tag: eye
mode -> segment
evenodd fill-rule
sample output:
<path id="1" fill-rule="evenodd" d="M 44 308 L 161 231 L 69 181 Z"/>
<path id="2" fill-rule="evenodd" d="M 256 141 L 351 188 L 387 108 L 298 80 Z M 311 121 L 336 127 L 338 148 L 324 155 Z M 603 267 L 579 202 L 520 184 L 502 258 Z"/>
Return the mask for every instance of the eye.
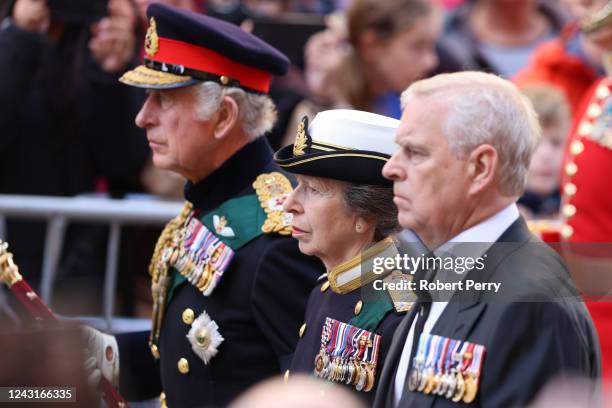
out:
<path id="1" fill-rule="evenodd" d="M 309 184 L 305 185 L 305 190 L 308 192 L 317 192 L 318 190 L 316 188 Z"/>
<path id="2" fill-rule="evenodd" d="M 172 104 L 173 99 L 167 93 L 163 92 L 159 92 L 158 95 L 159 95 L 159 99 L 160 105 L 162 109 L 168 109 Z"/>

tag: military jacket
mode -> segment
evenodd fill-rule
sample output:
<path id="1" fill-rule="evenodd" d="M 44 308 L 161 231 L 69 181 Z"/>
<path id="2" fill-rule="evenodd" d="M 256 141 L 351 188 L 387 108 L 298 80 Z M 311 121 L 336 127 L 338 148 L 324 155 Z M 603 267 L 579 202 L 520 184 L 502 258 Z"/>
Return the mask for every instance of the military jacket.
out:
<path id="1" fill-rule="evenodd" d="M 295 327 L 300 324 L 309 293 L 322 271 L 322 266 L 316 259 L 304 256 L 299 252 L 296 240 L 290 237 L 290 221 L 282 211 L 282 202 L 292 186 L 271 161 L 272 153 L 266 141 L 261 139 L 247 145 L 207 178 L 196 184 L 187 183 L 185 198 L 190 203 L 173 222 L 182 223 L 183 232 L 175 246 L 160 239 L 152 264 L 153 280 L 154 314 L 152 332 L 119 336 L 122 392 L 133 399 L 143 398 L 163 390 L 162 405 L 173 407 L 225 406 L 241 392 L 258 381 L 280 373 L 289 366 L 297 338 Z M 166 277 L 156 276 L 155 263 L 171 263 Z"/>
<path id="2" fill-rule="evenodd" d="M 361 398 L 371 403 L 374 397 L 378 373 L 382 369 L 395 329 L 412 305 L 408 304 L 400 305 L 392 300 L 387 291 L 373 292 L 371 283 L 375 279 L 382 278 L 372 272 L 371 264 L 364 262 L 366 258 L 371 259 L 375 256 L 392 256 L 390 251 L 397 253 L 393 240 L 388 239 L 379 243 L 359 256 L 340 265 L 319 278 L 319 284 L 311 291 L 303 324 L 297 328 L 300 339 L 297 345 L 290 369 L 284 375 L 289 378 L 296 373 L 309 373 L 328 381 L 344 384 Z"/>

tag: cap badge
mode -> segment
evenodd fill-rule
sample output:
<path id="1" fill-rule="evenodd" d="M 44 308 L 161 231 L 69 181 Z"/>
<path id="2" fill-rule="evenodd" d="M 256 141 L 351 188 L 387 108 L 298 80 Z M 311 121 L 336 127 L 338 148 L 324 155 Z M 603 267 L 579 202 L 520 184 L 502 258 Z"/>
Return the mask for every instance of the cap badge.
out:
<path id="1" fill-rule="evenodd" d="M 294 142 L 293 149 L 293 156 L 300 156 L 305 154 L 305 150 L 308 146 L 309 138 L 307 135 L 307 125 L 308 119 L 305 115 L 298 126 L 296 138 Z"/>
<path id="2" fill-rule="evenodd" d="M 145 48 L 145 52 L 150 56 L 154 56 L 159 49 L 159 38 L 157 33 L 155 17 L 151 17 L 149 21 L 149 26 L 146 33 L 144 46 Z"/>

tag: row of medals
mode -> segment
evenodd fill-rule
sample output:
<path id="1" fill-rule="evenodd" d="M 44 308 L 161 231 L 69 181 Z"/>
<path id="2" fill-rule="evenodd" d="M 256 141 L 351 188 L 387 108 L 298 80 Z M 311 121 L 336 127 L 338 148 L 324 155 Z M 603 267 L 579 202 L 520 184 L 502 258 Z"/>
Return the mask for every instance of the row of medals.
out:
<path id="1" fill-rule="evenodd" d="M 474 401 L 477 393 L 477 381 L 474 374 L 453 368 L 449 372 L 442 374 L 436 371 L 431 367 L 424 370 L 422 364 L 418 364 L 412 370 L 408 382 L 409 390 L 422 392 L 428 395 L 436 395 L 443 396 L 455 402 L 463 401 L 468 404 Z"/>
<path id="2" fill-rule="evenodd" d="M 330 381 L 354 386 L 359 391 L 369 392 L 374 387 L 374 374 L 375 366 L 370 363 L 366 363 L 358 359 L 351 357 L 349 361 L 338 357 L 330 358 L 322 349 L 315 359 L 315 375 L 320 378 Z"/>
<path id="3" fill-rule="evenodd" d="M 184 248 L 184 241 L 186 240 L 187 228 L 190 223 L 199 221 L 190 214 L 182 228 L 176 233 L 171 246 L 165 249 L 162 258 L 162 262 L 167 262 L 168 266 L 174 267 L 191 283 L 201 291 L 205 291 L 210 282 L 214 272 L 210 264 L 215 262 L 219 256 L 218 250 L 212 254 L 210 259 L 203 259 L 199 261 L 194 261 L 191 254 Z"/>

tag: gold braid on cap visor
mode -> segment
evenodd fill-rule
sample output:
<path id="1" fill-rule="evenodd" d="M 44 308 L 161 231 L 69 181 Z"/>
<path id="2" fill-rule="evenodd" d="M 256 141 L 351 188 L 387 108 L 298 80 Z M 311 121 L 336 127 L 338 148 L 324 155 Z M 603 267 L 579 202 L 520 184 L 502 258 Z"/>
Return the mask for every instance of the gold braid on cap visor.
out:
<path id="1" fill-rule="evenodd" d="M 125 73 L 119 80 L 121 82 L 130 85 L 167 85 L 187 82 L 192 80 L 192 77 L 172 74 L 151 69 L 143 65 L 142 65 Z"/>

